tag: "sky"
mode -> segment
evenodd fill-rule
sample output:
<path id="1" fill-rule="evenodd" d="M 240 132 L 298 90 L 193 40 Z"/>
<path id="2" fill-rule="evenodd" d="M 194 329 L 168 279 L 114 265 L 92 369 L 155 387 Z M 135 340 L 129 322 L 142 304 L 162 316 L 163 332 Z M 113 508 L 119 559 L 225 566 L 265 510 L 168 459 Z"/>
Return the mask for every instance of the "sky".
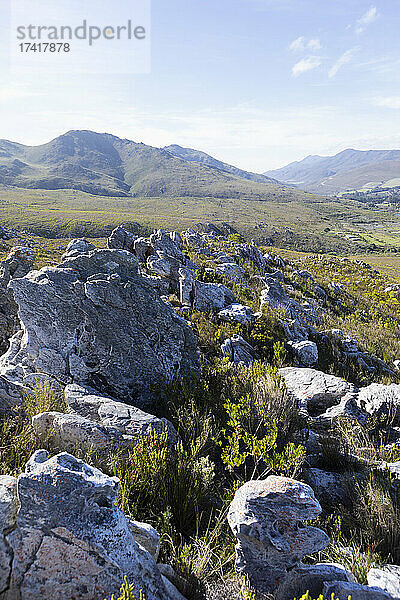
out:
<path id="1" fill-rule="evenodd" d="M 123 62 L 117 54 L 109 55 L 116 68 L 103 73 L 101 52 L 96 55 L 98 74 L 85 67 L 84 54 L 77 56 L 77 71 L 67 72 L 62 65 L 53 72 L 37 68 L 34 62 L 21 73 L 10 62 L 4 47 L 0 57 L 0 137 L 31 145 L 43 143 L 71 129 L 89 129 L 160 147 L 173 143 L 202 150 L 228 163 L 256 172 L 277 168 L 311 154 L 334 154 L 346 148 L 371 149 L 400 148 L 400 0 L 200 0 L 149 0 L 151 7 L 150 29 L 151 63 L 140 72 L 123 72 L 130 59 L 128 50 Z M 1 39 L 16 45 L 8 16 L 11 4 L 17 5 L 28 0 L 0 0 L 2 15 L 0 26 Z M 134 0 L 113 0 L 112 6 L 116 17 L 124 18 L 134 12 Z M 110 0 L 96 0 L 96 19 L 104 24 L 109 17 Z M 80 18 L 85 18 L 85 0 L 80 0 Z M 45 5 L 48 0 L 35 0 L 32 6 Z"/>

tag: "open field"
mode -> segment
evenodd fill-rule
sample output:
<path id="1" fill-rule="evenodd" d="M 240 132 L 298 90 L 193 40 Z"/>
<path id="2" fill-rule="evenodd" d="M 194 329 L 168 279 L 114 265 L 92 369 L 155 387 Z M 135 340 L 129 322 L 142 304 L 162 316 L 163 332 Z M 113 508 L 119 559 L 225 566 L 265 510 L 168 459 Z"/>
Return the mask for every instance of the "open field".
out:
<path id="1" fill-rule="evenodd" d="M 225 199 L 207 198 L 157 198 L 109 197 L 93 195 L 72 190 L 30 190 L 3 186 L 0 190 L 0 224 L 28 230 L 37 235 L 65 238 L 76 235 L 86 235 L 90 237 L 105 237 L 113 227 L 122 222 L 138 222 L 141 226 L 181 229 L 200 223 L 212 222 L 216 224 L 227 222 L 248 238 L 261 242 L 295 249 L 346 254 L 373 251 L 400 250 L 400 216 L 392 209 L 380 210 L 370 209 L 355 201 L 334 199 L 330 200 L 310 194 L 306 196 L 308 202 L 298 201 Z"/>

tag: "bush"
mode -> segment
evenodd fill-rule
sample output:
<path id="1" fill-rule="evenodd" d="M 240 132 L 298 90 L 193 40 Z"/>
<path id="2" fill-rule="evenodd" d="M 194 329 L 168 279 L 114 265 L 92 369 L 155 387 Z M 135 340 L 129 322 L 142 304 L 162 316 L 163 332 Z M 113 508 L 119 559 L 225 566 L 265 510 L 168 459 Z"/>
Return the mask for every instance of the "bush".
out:
<path id="1" fill-rule="evenodd" d="M 114 595 L 112 595 L 111 600 L 146 600 L 144 595 L 141 590 L 138 598 L 135 596 L 133 587 L 130 585 L 126 577 L 124 583 L 120 589 L 120 596 L 116 599 L 115 599 Z"/>

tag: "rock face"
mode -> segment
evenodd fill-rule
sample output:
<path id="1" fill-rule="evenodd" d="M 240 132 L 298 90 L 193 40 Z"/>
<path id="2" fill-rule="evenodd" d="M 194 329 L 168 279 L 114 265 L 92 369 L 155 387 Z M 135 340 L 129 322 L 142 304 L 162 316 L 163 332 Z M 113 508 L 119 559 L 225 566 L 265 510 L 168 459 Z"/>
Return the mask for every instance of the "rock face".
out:
<path id="1" fill-rule="evenodd" d="M 315 365 L 318 361 L 318 349 L 316 344 L 308 340 L 293 342 L 288 342 L 297 358 L 300 365 L 306 367 L 311 367 Z"/>
<path id="2" fill-rule="evenodd" d="M 336 600 L 347 600 L 351 597 L 351 600 L 393 600 L 393 597 L 377 587 L 372 587 L 364 586 L 359 584 L 340 581 L 335 581 L 324 585 L 324 597 L 329 598 L 333 595 Z"/>
<path id="3" fill-rule="evenodd" d="M 65 384 L 73 382 L 88 385 L 117 399 L 141 406 L 151 402 L 150 386 L 178 377 L 182 377 L 199 368 L 199 362 L 195 335 L 185 320 L 178 316 L 172 308 L 161 300 L 157 293 L 139 273 L 137 260 L 131 253 L 121 250 L 93 250 L 67 259 L 56 267 L 46 267 L 38 271 L 33 271 L 23 278 L 12 280 L 10 284 L 19 307 L 19 314 L 23 327 L 23 334 L 18 334 L 12 339 L 10 349 L 0 360 L 0 373 L 12 380 L 22 380 L 25 375 L 34 372 L 46 372 Z"/>
<path id="4" fill-rule="evenodd" d="M 356 389 L 353 385 L 340 378 L 314 369 L 308 368 L 286 367 L 279 370 L 280 375 L 284 378 L 286 386 L 291 394 L 299 404 L 300 408 L 312 414 L 321 414 L 330 407 L 339 404 L 341 399 L 347 394 L 355 391 Z"/>
<path id="5" fill-rule="evenodd" d="M 305 555 L 324 549 L 329 544 L 329 537 L 322 531 L 304 524 L 320 514 L 321 508 L 310 486 L 294 480 L 282 477 L 270 476 L 266 480 L 250 481 L 245 484 L 237 491 L 229 509 L 228 522 L 237 539 L 236 552 L 236 571 L 248 575 L 251 585 L 258 591 L 264 593 L 274 593 L 279 600 L 286 600 L 283 590 L 289 580 L 293 579 L 297 568 L 305 569 L 301 562 Z"/>
<path id="6" fill-rule="evenodd" d="M 371 416 L 379 418 L 390 417 L 397 420 L 400 418 L 400 385 L 396 384 L 387 385 L 374 383 L 366 387 L 361 388 L 357 398 L 357 405 Z"/>
<path id="7" fill-rule="evenodd" d="M 229 306 L 218 313 L 218 317 L 223 321 L 231 322 L 235 323 L 239 323 L 243 325 L 249 325 L 255 318 L 253 312 L 250 307 L 238 303 L 234 303 Z"/>
<path id="8" fill-rule="evenodd" d="M 103 600 L 119 590 L 125 575 L 133 586 L 136 596 L 142 590 L 146 597 L 153 600 L 183 600 L 178 591 L 165 582 L 152 556 L 135 541 L 128 519 L 115 505 L 119 484 L 118 478 L 111 478 L 71 455 L 63 453 L 49 459 L 45 450 L 38 450 L 27 463 L 25 471 L 18 479 L 18 496 L 20 508 L 12 531 L 4 536 L 12 559 L 8 566 L 9 573 L 1 599 L 6 600 L 53 600 L 57 599 L 92 600 Z M 9 510 L 10 519 L 14 511 Z"/>
<path id="9" fill-rule="evenodd" d="M 12 552 L 6 540 L 5 536 L 15 524 L 18 509 L 17 488 L 17 479 L 9 476 L 0 476 L 0 565 L 0 598 L 7 587 L 10 574 L 10 564 L 12 557 Z"/>
<path id="10" fill-rule="evenodd" d="M 18 316 L 18 307 L 16 303 L 11 289 L 7 288 L 10 281 L 15 278 L 24 277 L 33 267 L 36 258 L 35 254 L 30 248 L 22 246 L 13 247 L 6 259 L 0 263 L 0 355 L 7 350 L 9 338 L 19 329 Z"/>
<path id="11" fill-rule="evenodd" d="M 238 363 L 242 363 L 248 367 L 257 358 L 257 354 L 253 347 L 249 344 L 239 335 L 233 334 L 232 337 L 227 339 L 221 346 L 221 350 L 223 355 L 228 357 L 231 362 Z"/>
<path id="12" fill-rule="evenodd" d="M 387 564 L 378 569 L 378 568 L 371 569 L 368 573 L 367 578 L 369 585 L 380 589 L 391 595 L 393 598 L 400 599 L 400 566 Z"/>

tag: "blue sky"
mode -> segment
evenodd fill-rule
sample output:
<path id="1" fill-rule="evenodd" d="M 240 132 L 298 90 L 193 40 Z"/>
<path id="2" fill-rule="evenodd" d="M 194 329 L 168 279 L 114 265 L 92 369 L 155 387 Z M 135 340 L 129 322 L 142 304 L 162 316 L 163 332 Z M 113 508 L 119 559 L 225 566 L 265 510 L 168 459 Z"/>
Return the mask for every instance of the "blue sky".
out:
<path id="1" fill-rule="evenodd" d="M 0 137 L 31 144 L 42 143 L 70 129 L 94 129 L 157 146 L 175 143 L 200 149 L 240 167 L 261 172 L 313 154 L 333 154 L 345 148 L 400 148 L 400 0 L 192 0 L 152 0 L 151 35 L 151 68 L 149 73 L 120 75 L 51 73 L 19 75 L 0 61 Z M 126 8 L 133 4 L 130 0 L 117 0 L 114 5 Z M 108 1 L 97 1 L 99 20 Z M 4 39 L 7 25 L 3 19 L 1 34 Z M 0 0 L 6 9 L 10 0 Z"/>

